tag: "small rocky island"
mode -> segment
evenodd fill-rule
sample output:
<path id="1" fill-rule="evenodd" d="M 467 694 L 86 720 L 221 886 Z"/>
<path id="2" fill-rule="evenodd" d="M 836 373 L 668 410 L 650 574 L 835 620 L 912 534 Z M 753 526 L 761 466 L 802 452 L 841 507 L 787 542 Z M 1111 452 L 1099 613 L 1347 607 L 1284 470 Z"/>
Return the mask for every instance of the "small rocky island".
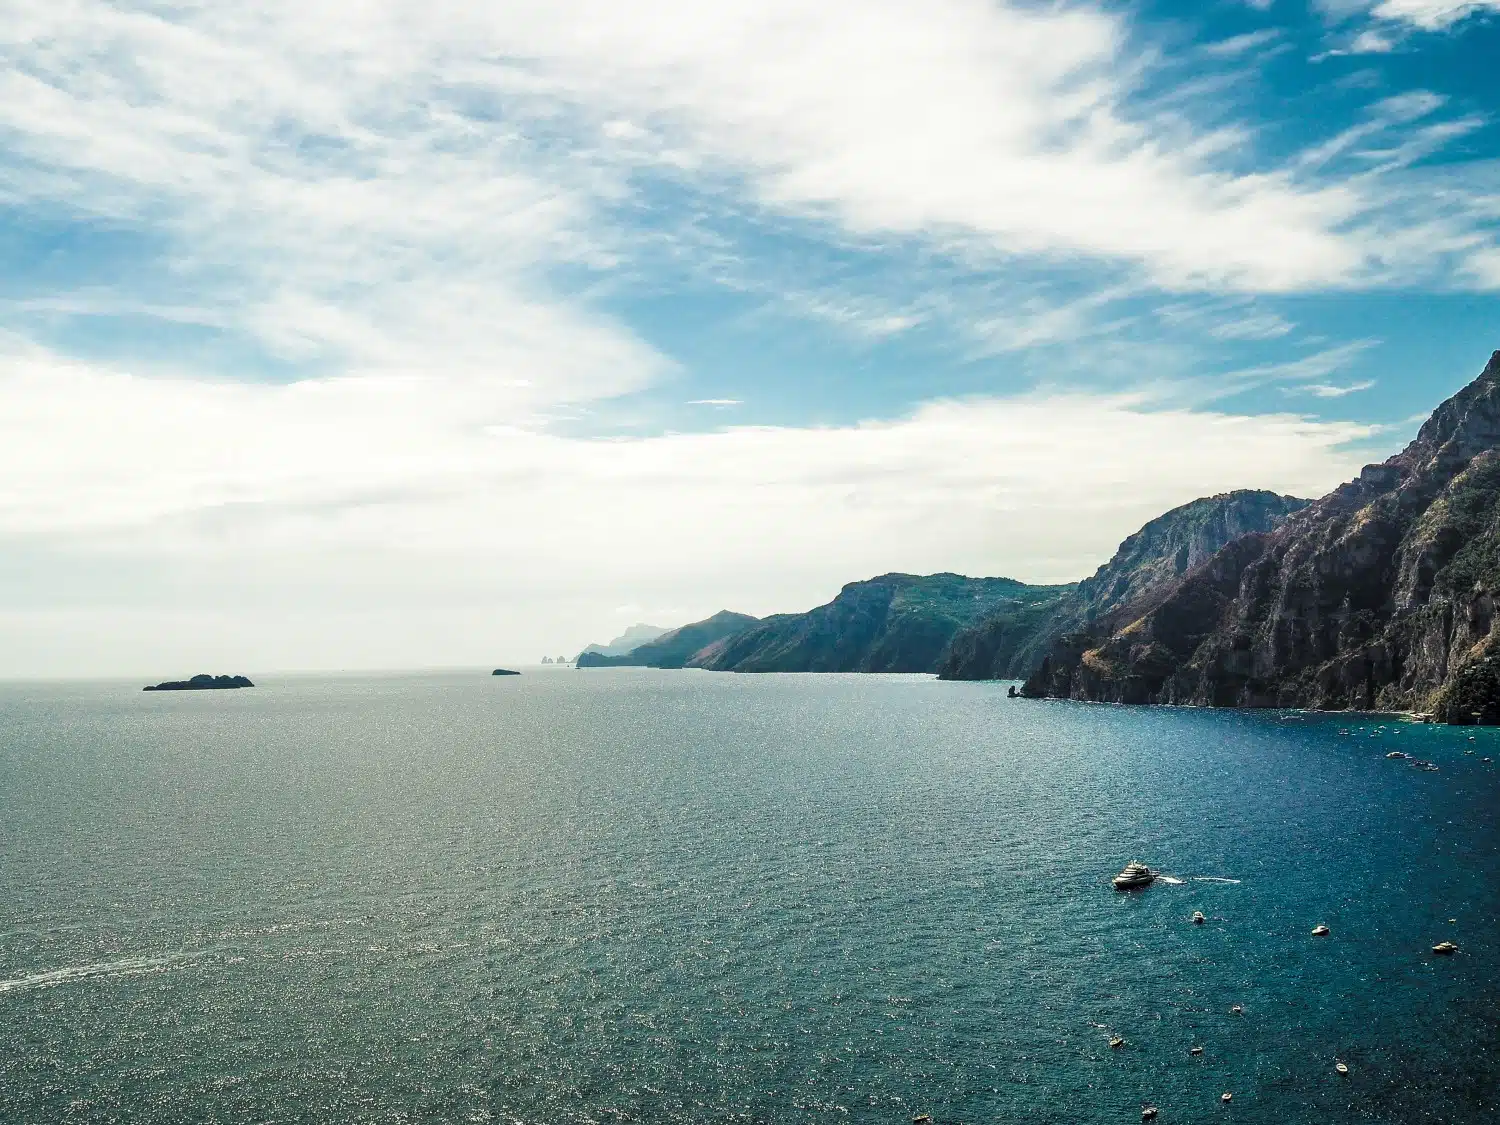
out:
<path id="1" fill-rule="evenodd" d="M 242 675 L 235 676 L 199 674 L 186 681 L 169 681 L 147 686 L 141 690 L 148 691 L 216 690 L 246 688 L 255 686 L 248 678 Z"/>
<path id="2" fill-rule="evenodd" d="M 492 676 L 514 676 L 521 674 L 517 671 L 501 668 L 497 668 L 492 671 Z"/>

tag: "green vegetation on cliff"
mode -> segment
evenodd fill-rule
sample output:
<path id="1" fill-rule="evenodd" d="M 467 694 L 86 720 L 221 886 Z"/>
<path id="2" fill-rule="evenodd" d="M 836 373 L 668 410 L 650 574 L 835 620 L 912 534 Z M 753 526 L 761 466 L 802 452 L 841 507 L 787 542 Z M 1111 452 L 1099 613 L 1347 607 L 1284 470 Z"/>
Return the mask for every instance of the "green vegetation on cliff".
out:
<path id="1" fill-rule="evenodd" d="M 946 679 L 990 679 L 1023 678 L 1036 668 L 1061 636 L 1085 628 L 1123 604 L 1141 601 L 1164 589 L 1233 540 L 1245 534 L 1270 530 L 1291 514 L 1307 506 L 1309 501 L 1265 491 L 1241 490 L 1192 501 L 1153 520 L 1125 540 L 1109 562 L 1076 586 L 1060 588 L 1063 592 L 1053 601 L 1021 607 L 1007 607 L 957 634 L 939 664 L 939 675 Z"/>
<path id="2" fill-rule="evenodd" d="M 929 575 L 890 574 L 846 585 L 834 600 L 805 613 L 773 616 L 698 653 L 689 666 L 725 671 L 754 672 L 932 672 L 958 630 L 1000 610 L 1014 611 L 1054 600 L 1071 587 L 1037 587 L 1004 578 L 971 578 L 954 574 Z"/>

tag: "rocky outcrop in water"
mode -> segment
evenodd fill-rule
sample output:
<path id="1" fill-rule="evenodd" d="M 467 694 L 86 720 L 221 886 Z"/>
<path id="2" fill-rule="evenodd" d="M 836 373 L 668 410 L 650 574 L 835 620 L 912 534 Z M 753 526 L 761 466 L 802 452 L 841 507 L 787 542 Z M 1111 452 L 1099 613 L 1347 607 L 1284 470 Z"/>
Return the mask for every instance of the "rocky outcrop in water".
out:
<path id="1" fill-rule="evenodd" d="M 577 668 L 629 666 L 679 669 L 683 667 L 698 652 L 708 646 L 740 633 L 760 622 L 759 618 L 726 610 L 700 621 L 671 630 L 623 655 L 607 655 L 602 653 L 586 652 L 580 655 L 577 662 Z"/>
<path id="2" fill-rule="evenodd" d="M 255 686 L 249 679 L 241 675 L 220 675 L 198 674 L 185 681 L 169 681 L 144 687 L 143 691 L 213 690 L 247 688 Z"/>
<path id="3" fill-rule="evenodd" d="M 1113 558 L 1091 576 L 1049 602 L 1002 610 L 956 635 L 938 666 L 940 678 L 962 680 L 1022 678 L 1036 668 L 1061 636 L 1085 628 L 1122 605 L 1145 598 L 1174 583 L 1234 539 L 1246 534 L 1271 530 L 1291 514 L 1307 506 L 1309 501 L 1265 491 L 1241 490 L 1192 501 L 1149 522 L 1122 543 Z"/>
<path id="4" fill-rule="evenodd" d="M 696 654 L 688 665 L 714 670 L 746 672 L 932 672 L 957 631 L 1002 608 L 1016 610 L 1055 599 L 1066 587 L 1037 587 L 1004 578 L 971 578 L 955 574 L 928 575 L 890 574 L 845 586 L 833 601 L 805 613 L 773 616 Z"/>
<path id="5" fill-rule="evenodd" d="M 1058 641 L 1024 689 L 1028 695 L 1124 702 L 1431 711 L 1446 722 L 1500 722 L 1500 655 L 1495 642 L 1495 602 L 1500 589 L 1500 356 L 1497 351 L 1480 377 L 1438 408 L 1405 450 L 1290 517 L 1275 530 L 1241 536 L 1164 587 L 1140 595 Z"/>

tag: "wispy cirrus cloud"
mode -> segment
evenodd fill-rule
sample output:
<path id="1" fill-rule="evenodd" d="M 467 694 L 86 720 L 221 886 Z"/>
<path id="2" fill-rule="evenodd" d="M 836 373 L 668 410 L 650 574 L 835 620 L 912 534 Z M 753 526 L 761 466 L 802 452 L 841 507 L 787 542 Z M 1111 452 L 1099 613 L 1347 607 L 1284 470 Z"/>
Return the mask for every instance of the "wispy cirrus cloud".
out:
<path id="1" fill-rule="evenodd" d="M 1286 389 L 1287 393 L 1301 393 L 1324 399 L 1334 399 L 1369 390 L 1376 386 L 1376 382 L 1371 379 L 1350 384 L 1342 385 L 1323 383 L 1314 383 Z"/>
<path id="2" fill-rule="evenodd" d="M 1442 30 L 1470 16 L 1487 11 L 1500 11 L 1500 0 L 1379 0 L 1373 7 L 1373 14 L 1381 19 L 1406 22 L 1425 30 Z"/>

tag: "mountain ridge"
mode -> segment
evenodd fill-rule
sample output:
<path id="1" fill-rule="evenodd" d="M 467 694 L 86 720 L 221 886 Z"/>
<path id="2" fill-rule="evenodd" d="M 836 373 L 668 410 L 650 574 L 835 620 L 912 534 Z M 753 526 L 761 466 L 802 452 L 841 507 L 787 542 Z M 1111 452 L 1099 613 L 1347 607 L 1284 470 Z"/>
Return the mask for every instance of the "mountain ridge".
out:
<path id="1" fill-rule="evenodd" d="M 830 602 L 803 613 L 775 615 L 696 654 L 687 666 L 719 671 L 756 672 L 933 672 L 955 632 L 1002 605 L 1020 606 L 1055 597 L 1067 587 L 1038 587 L 1007 578 L 973 578 L 946 572 L 930 576 L 893 573 L 846 584 Z"/>
<path id="2" fill-rule="evenodd" d="M 653 641 L 671 630 L 667 628 L 640 623 L 636 623 L 627 628 L 618 636 L 606 644 L 589 644 L 580 655 L 590 653 L 598 655 L 611 656 L 625 655 L 641 645 Z"/>
<path id="3" fill-rule="evenodd" d="M 760 619 L 744 614 L 723 610 L 703 620 L 672 629 L 624 654 L 610 655 L 586 651 L 578 657 L 577 667 L 581 669 L 593 667 L 628 667 L 682 668 L 697 653 L 707 647 L 760 623 Z"/>
<path id="4" fill-rule="evenodd" d="M 1500 663 L 1497 659 L 1494 602 L 1500 590 L 1500 355 L 1498 350 L 1478 377 L 1437 408 L 1406 448 L 1292 515 L 1272 531 L 1241 536 L 1164 589 L 1128 603 L 1056 644 L 1022 689 L 1029 695 L 1134 703 L 1375 710 L 1432 711 L 1447 722 L 1500 722 Z"/>
<path id="5" fill-rule="evenodd" d="M 1244 489 L 1196 499 L 1162 514 L 1122 541 L 1112 558 L 1052 604 L 993 615 L 956 634 L 938 666 L 939 678 L 958 680 L 1022 678 L 1035 668 L 1060 636 L 1084 627 L 1119 606 L 1163 588 L 1242 534 L 1269 529 L 1312 502 L 1263 490 Z"/>

